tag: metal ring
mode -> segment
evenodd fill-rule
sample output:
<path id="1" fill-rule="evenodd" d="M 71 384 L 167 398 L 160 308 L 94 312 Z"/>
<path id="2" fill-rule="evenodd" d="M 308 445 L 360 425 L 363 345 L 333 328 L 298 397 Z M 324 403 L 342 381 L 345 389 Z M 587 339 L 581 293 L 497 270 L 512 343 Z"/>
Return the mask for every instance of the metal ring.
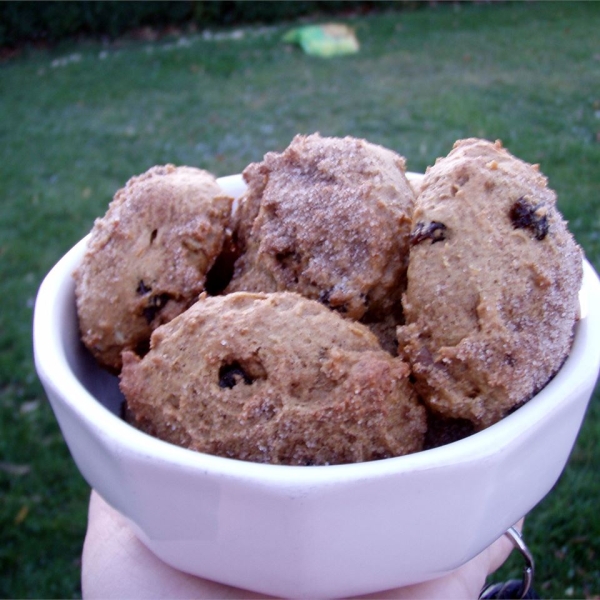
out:
<path id="1" fill-rule="evenodd" d="M 532 589 L 535 568 L 533 556 L 523 540 L 521 534 L 514 527 L 510 527 L 504 534 L 508 537 L 513 545 L 521 554 L 525 561 L 521 583 L 517 580 L 512 580 L 502 583 L 491 584 L 484 587 L 479 597 L 480 599 L 503 598 L 526 598 L 528 594 Z M 531 597 L 537 597 L 535 594 Z"/>
<path id="2" fill-rule="evenodd" d="M 533 581 L 535 569 L 534 559 L 532 554 L 526 545 L 521 535 L 514 527 L 511 527 L 504 533 L 511 541 L 514 547 L 519 550 L 525 561 L 525 565 L 523 569 L 521 599 L 525 597 L 531 588 Z"/>

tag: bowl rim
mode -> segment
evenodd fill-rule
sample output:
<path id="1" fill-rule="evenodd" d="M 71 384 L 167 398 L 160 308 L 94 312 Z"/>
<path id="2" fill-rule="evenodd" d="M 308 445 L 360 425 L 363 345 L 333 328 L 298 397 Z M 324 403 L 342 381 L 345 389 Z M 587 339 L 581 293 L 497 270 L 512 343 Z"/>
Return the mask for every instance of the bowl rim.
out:
<path id="1" fill-rule="evenodd" d="M 70 249 L 52 268 L 41 283 L 34 306 L 33 337 L 34 360 L 38 375 L 52 402 L 59 402 L 109 444 L 119 447 L 119 452 L 193 471 L 254 482 L 271 486 L 304 486 L 327 485 L 374 479 L 391 475 L 472 462 L 496 453 L 549 418 L 567 397 L 576 396 L 575 390 L 594 388 L 600 365 L 600 280 L 590 263 L 583 257 L 583 280 L 580 292 L 581 317 L 576 325 L 572 349 L 562 367 L 541 391 L 513 413 L 486 429 L 461 440 L 439 447 L 397 457 L 352 464 L 311 466 L 271 465 L 211 455 L 176 446 L 137 430 L 112 412 L 91 394 L 71 369 L 68 356 L 68 335 L 65 331 L 65 320 L 75 321 L 75 333 L 78 337 L 75 310 L 73 272 L 80 262 L 89 238 L 89 234 Z M 222 183 L 242 189 L 239 174 L 217 179 Z"/>

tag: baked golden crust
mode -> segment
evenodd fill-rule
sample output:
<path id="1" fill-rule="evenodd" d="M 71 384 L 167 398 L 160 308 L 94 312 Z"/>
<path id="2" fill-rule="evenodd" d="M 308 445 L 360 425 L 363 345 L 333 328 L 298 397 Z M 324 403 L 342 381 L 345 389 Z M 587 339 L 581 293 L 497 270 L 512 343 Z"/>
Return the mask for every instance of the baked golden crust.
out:
<path id="1" fill-rule="evenodd" d="M 495 422 L 541 389 L 560 367 L 570 351 L 574 324 L 578 317 L 578 296 L 582 275 L 582 254 L 556 208 L 556 197 L 538 168 L 513 157 L 500 144 L 474 139 L 457 141 L 450 154 L 428 169 L 415 207 L 407 289 L 403 302 L 406 325 L 398 329 L 399 344 L 403 355 L 411 364 L 417 388 L 429 408 L 443 417 L 469 420 L 479 429 Z"/>
<path id="2" fill-rule="evenodd" d="M 288 292 L 264 294 L 239 292 L 217 297 L 202 296 L 190 309 L 152 334 L 150 353 L 141 359 L 132 352 L 125 352 L 120 384 L 135 425 L 164 440 L 199 451 L 237 459 L 292 465 L 315 465 L 357 462 L 400 455 L 421 450 L 426 428 L 425 412 L 408 381 L 408 364 L 382 350 L 373 334 L 363 325 L 346 320 L 319 303 Z"/>
<path id="3" fill-rule="evenodd" d="M 405 285 L 411 217 L 414 204 L 414 191 L 406 179 L 404 159 L 390 150 L 355 138 L 329 138 L 315 134 L 307 136 L 297 135 L 283 153 L 267 153 L 262 162 L 249 165 L 243 172 L 249 189 L 240 202 L 236 220 L 235 234 L 243 255 L 237 260 L 233 279 L 226 291 L 293 291 L 319 301 L 348 318 L 375 321 L 389 316 L 399 303 Z"/>
<path id="4" fill-rule="evenodd" d="M 206 275 L 221 250 L 233 200 L 224 195 L 213 176 L 208 172 L 190 167 L 154 166 L 145 173 L 131 179 L 116 194 L 105 216 L 95 222 L 83 261 L 75 273 L 77 310 L 83 342 L 103 366 L 118 372 L 121 366 L 121 352 L 125 349 L 141 351 L 147 346 L 152 330 L 179 314 L 194 302 L 203 290 Z"/>

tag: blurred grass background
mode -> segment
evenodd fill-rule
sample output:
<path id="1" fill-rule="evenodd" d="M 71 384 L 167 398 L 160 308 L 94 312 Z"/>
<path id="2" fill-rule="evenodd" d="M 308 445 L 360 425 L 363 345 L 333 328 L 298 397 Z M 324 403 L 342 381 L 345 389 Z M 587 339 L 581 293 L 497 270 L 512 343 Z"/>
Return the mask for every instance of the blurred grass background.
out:
<path id="1" fill-rule="evenodd" d="M 440 4 L 419 10 L 345 17 L 343 21 L 354 27 L 362 47 L 357 55 L 327 60 L 309 57 L 279 41 L 293 23 L 164 37 L 110 42 L 63 42 L 50 49 L 27 49 L 0 64 L 0 449 L 0 597 L 78 597 L 80 559 L 89 490 L 73 464 L 34 371 L 31 343 L 32 310 L 40 281 L 57 260 L 91 228 L 94 218 L 103 214 L 115 191 L 132 176 L 164 162 L 200 166 L 219 176 L 238 172 L 270 150 L 282 150 L 296 133 L 362 137 L 394 149 L 407 157 L 409 170 L 422 171 L 439 156 L 447 154 L 456 139 L 471 136 L 502 140 L 509 151 L 530 162 L 539 163 L 559 196 L 559 206 L 595 269 L 600 267 L 600 6 L 594 2 L 544 3 Z M 525 535 L 537 561 L 536 589 L 545 598 L 600 598 L 600 402 L 598 387 L 568 466 L 554 490 L 529 514 Z M 519 575 L 521 564 L 513 558 L 500 575 Z"/>

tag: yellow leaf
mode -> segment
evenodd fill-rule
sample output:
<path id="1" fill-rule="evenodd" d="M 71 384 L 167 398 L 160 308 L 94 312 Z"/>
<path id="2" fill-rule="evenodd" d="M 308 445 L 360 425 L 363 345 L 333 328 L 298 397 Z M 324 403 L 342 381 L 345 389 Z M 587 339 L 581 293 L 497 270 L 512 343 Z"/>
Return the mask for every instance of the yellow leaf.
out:
<path id="1" fill-rule="evenodd" d="M 26 518 L 27 517 L 29 512 L 29 508 L 27 505 L 23 505 L 17 513 L 15 517 L 14 522 L 16 525 L 20 525 Z"/>

